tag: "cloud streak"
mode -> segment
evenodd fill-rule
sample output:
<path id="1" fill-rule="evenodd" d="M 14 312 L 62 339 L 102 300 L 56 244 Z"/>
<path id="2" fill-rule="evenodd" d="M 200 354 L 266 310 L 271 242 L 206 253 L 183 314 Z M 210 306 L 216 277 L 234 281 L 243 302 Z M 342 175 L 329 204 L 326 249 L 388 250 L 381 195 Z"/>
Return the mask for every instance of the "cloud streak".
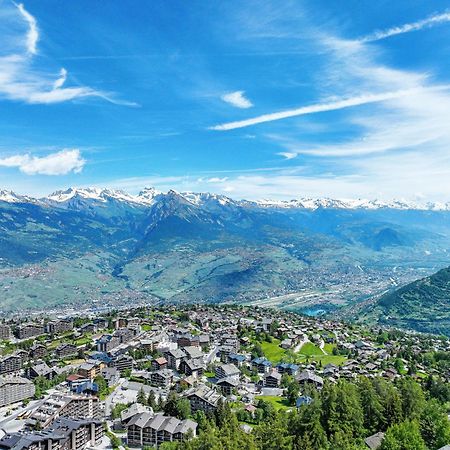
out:
<path id="1" fill-rule="evenodd" d="M 42 157 L 33 156 L 28 154 L 20 155 L 15 155 L 0 159 L 0 167 L 18 168 L 23 173 L 29 175 L 34 175 L 38 174 L 45 175 L 65 175 L 71 172 L 76 173 L 81 173 L 86 161 L 82 158 L 79 149 L 65 149 L 58 152 Z"/>
<path id="2" fill-rule="evenodd" d="M 394 27 L 384 30 L 378 30 L 366 36 L 359 39 L 359 42 L 364 43 L 373 42 L 388 38 L 393 36 L 420 30 L 427 27 L 432 27 L 444 23 L 450 22 L 450 12 L 444 12 L 446 13 L 436 14 L 419 21 L 398 26 Z"/>
<path id="3" fill-rule="evenodd" d="M 225 131 L 252 126 L 263 123 L 275 121 L 293 117 L 323 112 L 332 111 L 358 106 L 406 97 L 417 93 L 424 90 L 441 90 L 448 89 L 450 86 L 437 86 L 428 88 L 414 88 L 374 94 L 366 94 L 336 101 L 316 104 L 302 107 L 296 109 L 283 111 L 261 115 L 253 118 L 239 121 L 230 122 L 210 127 L 211 130 Z"/>

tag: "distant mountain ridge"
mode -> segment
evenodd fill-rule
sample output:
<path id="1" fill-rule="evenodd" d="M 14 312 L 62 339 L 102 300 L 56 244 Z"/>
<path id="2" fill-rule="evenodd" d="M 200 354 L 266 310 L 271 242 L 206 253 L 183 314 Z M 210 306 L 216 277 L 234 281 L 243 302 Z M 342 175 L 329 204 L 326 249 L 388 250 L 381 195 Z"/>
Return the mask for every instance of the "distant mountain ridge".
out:
<path id="1" fill-rule="evenodd" d="M 207 193 L 183 192 L 177 193 L 190 202 L 199 205 L 212 199 L 222 204 L 233 204 L 243 206 L 255 206 L 269 208 L 296 208 L 313 210 L 318 208 L 341 209 L 391 209 L 445 211 L 450 211 L 450 202 L 418 202 L 399 200 L 383 201 L 379 200 L 357 199 L 306 198 L 287 200 L 272 200 L 266 199 L 257 201 L 243 200 L 234 200 L 224 195 Z M 145 188 L 137 195 L 130 194 L 121 190 L 104 188 L 91 187 L 81 188 L 72 187 L 64 190 L 57 191 L 45 197 L 37 198 L 16 194 L 12 191 L 0 190 L 0 200 L 12 203 L 19 203 L 23 202 L 58 205 L 66 203 L 78 198 L 99 202 L 118 201 L 147 206 L 151 206 L 158 197 L 171 194 L 177 191 L 162 192 L 151 187 Z"/>
<path id="2" fill-rule="evenodd" d="M 53 305 L 106 304 L 133 302 L 138 298 L 167 302 L 251 302 L 297 310 L 332 309 L 362 301 L 371 296 L 426 276 L 449 264 L 450 246 L 450 209 L 444 204 L 420 205 L 398 201 L 388 202 L 356 200 L 306 199 L 287 201 L 256 201 L 236 200 L 219 194 L 168 191 L 164 193 L 148 187 L 135 195 L 116 190 L 95 188 L 70 188 L 39 199 L 0 190 L 0 312 L 22 308 L 46 308 Z"/>

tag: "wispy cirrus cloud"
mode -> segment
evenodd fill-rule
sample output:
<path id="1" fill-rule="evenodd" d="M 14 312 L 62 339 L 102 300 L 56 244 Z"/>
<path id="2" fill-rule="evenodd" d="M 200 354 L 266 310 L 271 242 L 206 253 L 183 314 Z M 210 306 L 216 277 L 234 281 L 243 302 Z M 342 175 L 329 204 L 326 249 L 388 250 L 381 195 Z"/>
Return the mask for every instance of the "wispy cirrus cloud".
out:
<path id="1" fill-rule="evenodd" d="M 27 23 L 29 28 L 26 34 L 26 39 L 25 43 L 27 52 L 33 55 L 37 53 L 37 43 L 39 39 L 39 34 L 36 20 L 25 8 L 23 4 L 18 4 L 14 3 L 22 16 Z"/>
<path id="2" fill-rule="evenodd" d="M 249 108 L 253 106 L 253 104 L 250 100 L 245 97 L 245 92 L 243 91 L 236 91 L 234 92 L 228 93 L 221 96 L 221 99 L 225 102 L 232 105 L 232 106 L 243 109 Z"/>
<path id="3" fill-rule="evenodd" d="M 79 149 L 65 149 L 42 157 L 34 156 L 27 154 L 22 154 L 10 156 L 4 158 L 0 158 L 0 167 L 18 168 L 23 173 L 29 175 L 34 175 L 38 174 L 45 175 L 65 175 L 71 172 L 80 174 L 86 162 L 82 157 Z"/>
<path id="4" fill-rule="evenodd" d="M 18 47 L 11 53 L 0 57 L 0 97 L 10 100 L 19 101 L 31 104 L 46 104 L 59 103 L 87 97 L 96 97 L 101 98 L 111 103 L 128 106 L 139 106 L 135 103 L 118 99 L 111 93 L 100 91 L 90 87 L 84 86 L 65 87 L 68 74 L 66 68 L 61 68 L 58 76 L 43 70 L 36 70 L 35 65 L 35 57 L 37 53 L 37 45 L 40 37 L 37 22 L 34 16 L 26 10 L 23 4 L 13 4 L 19 14 L 11 15 L 13 21 L 24 21 L 28 30 L 22 35 L 17 36 Z M 12 23 L 11 29 L 16 25 Z"/>
<path id="5" fill-rule="evenodd" d="M 435 14 L 428 17 L 424 19 L 418 21 L 397 26 L 384 30 L 378 30 L 363 37 L 359 39 L 359 42 L 365 43 L 369 42 L 373 42 L 388 38 L 393 36 L 420 30 L 428 27 L 432 27 L 440 24 L 450 22 L 450 12 L 444 12 L 446 13 Z"/>

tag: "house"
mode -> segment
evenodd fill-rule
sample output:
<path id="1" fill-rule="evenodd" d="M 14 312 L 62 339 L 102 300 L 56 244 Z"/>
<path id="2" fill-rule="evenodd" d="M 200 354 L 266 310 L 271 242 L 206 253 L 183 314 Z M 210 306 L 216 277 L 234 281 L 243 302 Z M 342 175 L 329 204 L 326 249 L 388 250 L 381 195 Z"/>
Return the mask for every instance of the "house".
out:
<path id="1" fill-rule="evenodd" d="M 301 396 L 296 399 L 296 408 L 299 408 L 305 405 L 307 405 L 311 404 L 313 400 L 311 397 L 307 396 Z"/>
<path id="2" fill-rule="evenodd" d="M 120 373 L 117 368 L 109 367 L 104 367 L 101 371 L 100 375 L 104 378 L 108 385 L 108 387 L 112 387 L 118 384 L 120 380 Z"/>
<path id="3" fill-rule="evenodd" d="M 384 438 L 385 433 L 381 432 L 379 432 L 375 434 L 366 438 L 364 441 L 367 447 L 371 450 L 375 450 L 379 449 Z"/>
<path id="4" fill-rule="evenodd" d="M 172 384 L 173 380 L 173 372 L 169 369 L 166 368 L 159 371 L 150 372 L 150 385 L 166 388 L 170 386 Z"/>
<path id="5" fill-rule="evenodd" d="M 259 357 L 254 359 L 251 363 L 253 368 L 256 368 L 257 372 L 260 373 L 264 374 L 265 373 L 269 373 L 272 367 L 272 363 L 270 361 L 263 357 Z"/>
<path id="6" fill-rule="evenodd" d="M 66 343 L 62 343 L 56 347 L 55 352 L 56 356 L 61 359 L 68 358 L 66 357 L 76 356 L 78 352 L 77 348 L 74 344 Z"/>
<path id="7" fill-rule="evenodd" d="M 297 374 L 299 367 L 298 365 L 291 363 L 279 363 L 276 367 L 276 368 L 280 374 L 282 374 L 286 373 L 289 375 L 294 376 Z"/>
<path id="8" fill-rule="evenodd" d="M 240 375 L 240 370 L 233 364 L 224 364 L 217 367 L 215 373 L 216 373 L 216 377 L 217 379 L 226 378 L 234 378 L 238 379 Z"/>
<path id="9" fill-rule="evenodd" d="M 78 370 L 78 373 L 84 378 L 93 380 L 96 376 L 100 374 L 101 370 L 106 366 L 103 362 L 96 360 L 89 360 L 81 365 Z"/>
<path id="10" fill-rule="evenodd" d="M 188 376 L 192 376 L 199 377 L 203 374 L 205 367 L 203 361 L 198 359 L 188 360 L 184 359 L 186 360 L 181 361 L 180 365 L 179 366 L 179 371 L 182 373 L 186 374 Z"/>
<path id="11" fill-rule="evenodd" d="M 168 367 L 174 370 L 178 370 L 178 368 L 181 362 L 186 356 L 186 355 L 183 350 L 179 349 L 175 349 L 173 350 L 169 350 L 163 353 L 168 363 Z"/>
<path id="12" fill-rule="evenodd" d="M 286 350 L 292 348 L 293 346 L 293 340 L 289 338 L 285 338 L 280 344 L 280 347 Z"/>
<path id="13" fill-rule="evenodd" d="M 46 356 L 48 352 L 46 346 L 42 344 L 37 343 L 30 347 L 30 357 L 33 359 L 40 359 Z"/>
<path id="14" fill-rule="evenodd" d="M 225 377 L 227 378 L 222 378 L 217 382 L 217 386 L 219 386 L 223 394 L 223 395 L 228 396 L 232 395 L 234 389 L 236 389 L 239 385 L 239 380 L 233 377 Z"/>
<path id="15" fill-rule="evenodd" d="M 127 442 L 129 447 L 159 447 L 163 442 L 181 441 L 196 435 L 197 423 L 189 419 L 184 420 L 180 420 L 174 417 L 166 416 L 159 414 L 153 414 L 149 412 L 144 412 L 135 415 L 127 422 Z"/>
<path id="16" fill-rule="evenodd" d="M 278 372 L 273 370 L 273 371 L 267 374 L 265 374 L 264 379 L 264 386 L 269 388 L 278 387 L 280 384 L 282 375 Z"/>
<path id="17" fill-rule="evenodd" d="M 229 363 L 231 363 L 238 367 L 240 369 L 247 360 L 247 358 L 245 355 L 234 353 L 233 353 L 228 356 Z"/>
<path id="18" fill-rule="evenodd" d="M 206 413 L 215 411 L 217 407 L 221 395 L 216 392 L 216 390 L 212 389 L 207 386 L 203 384 L 192 388 L 184 392 L 184 396 L 188 399 L 191 405 L 191 411 L 195 412 L 200 410 Z"/>
<path id="19" fill-rule="evenodd" d="M 299 374 L 295 377 L 301 386 L 302 385 L 308 384 L 313 385 L 318 389 L 322 388 L 324 383 L 322 378 L 311 371 L 309 370 L 305 370 Z"/>
<path id="20" fill-rule="evenodd" d="M 185 352 L 187 360 L 188 359 L 203 359 L 204 354 L 201 348 L 193 346 L 186 346 L 188 347 L 184 347 L 183 350 Z"/>
<path id="21" fill-rule="evenodd" d="M 159 371 L 157 370 L 161 370 L 167 368 L 168 364 L 167 360 L 163 357 L 160 357 L 153 360 L 152 359 L 151 366 L 152 370 Z"/>
<path id="22" fill-rule="evenodd" d="M 50 368 L 45 362 L 40 364 L 29 367 L 26 372 L 27 373 L 27 377 L 31 379 L 34 379 L 38 377 L 42 377 L 48 380 L 49 380 L 53 379 L 56 375 L 55 369 Z"/>
<path id="23" fill-rule="evenodd" d="M 145 406 L 139 403 L 134 403 L 120 413 L 120 421 L 122 425 L 126 426 L 132 417 L 133 417 L 138 414 L 146 412 L 151 413 L 153 412 L 151 408 L 147 406 Z"/>

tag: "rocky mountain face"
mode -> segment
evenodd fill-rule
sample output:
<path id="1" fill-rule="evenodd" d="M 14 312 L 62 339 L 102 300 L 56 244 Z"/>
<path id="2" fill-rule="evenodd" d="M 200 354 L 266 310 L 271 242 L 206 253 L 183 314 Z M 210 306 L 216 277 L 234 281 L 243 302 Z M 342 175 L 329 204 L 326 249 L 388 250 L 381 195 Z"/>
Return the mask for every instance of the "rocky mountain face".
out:
<path id="1" fill-rule="evenodd" d="M 418 205 L 399 201 L 389 202 L 356 200 L 306 199 L 286 201 L 257 201 L 234 200 L 225 196 L 207 193 L 162 193 L 150 187 L 135 195 L 116 190 L 93 188 L 71 188 L 40 199 L 17 195 L 12 192 L 0 191 L 0 306 L 5 310 L 17 308 L 20 301 L 25 307 L 102 301 L 106 298 L 119 302 L 148 295 L 161 301 L 233 301 L 252 302 L 269 301 L 283 308 L 303 310 L 319 307 L 326 310 L 362 300 L 429 274 L 447 265 L 450 246 L 450 209 L 448 204 Z"/>

